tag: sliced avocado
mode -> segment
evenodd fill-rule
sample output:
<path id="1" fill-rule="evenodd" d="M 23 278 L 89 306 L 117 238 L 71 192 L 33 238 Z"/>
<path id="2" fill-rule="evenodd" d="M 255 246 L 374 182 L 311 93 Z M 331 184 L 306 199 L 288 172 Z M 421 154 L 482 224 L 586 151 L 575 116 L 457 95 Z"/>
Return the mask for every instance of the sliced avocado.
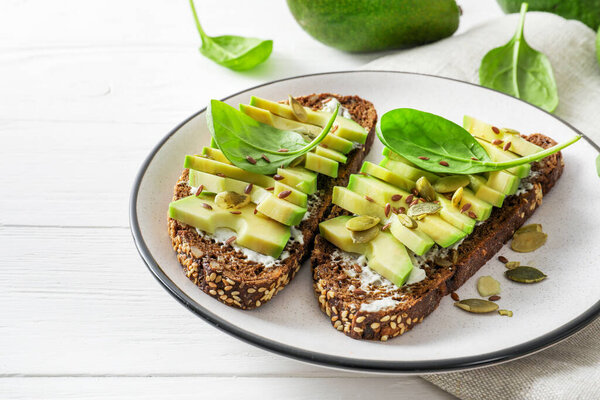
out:
<path id="1" fill-rule="evenodd" d="M 338 172 L 339 163 L 331 159 L 317 154 L 312 152 L 308 152 L 305 159 L 304 166 L 306 169 L 314 171 L 333 178 L 337 178 Z"/>
<path id="2" fill-rule="evenodd" d="M 288 226 L 298 225 L 302 220 L 307 210 L 308 209 L 304 208 L 273 195 L 271 195 L 264 199 L 256 208 L 259 212 L 276 221 Z"/>
<path id="3" fill-rule="evenodd" d="M 402 156 L 394 152 L 387 147 L 384 147 L 382 154 L 385 157 L 395 161 L 400 161 L 406 164 L 414 167 L 415 165 L 409 161 L 409 160 Z"/>
<path id="4" fill-rule="evenodd" d="M 396 215 L 394 215 L 390 218 L 391 224 L 389 228 L 391 233 L 394 237 L 417 255 L 423 255 L 433 246 L 435 242 L 419 228 L 413 229 L 408 228 L 401 223 Z"/>
<path id="5" fill-rule="evenodd" d="M 317 190 L 317 174 L 301 167 L 287 167 L 278 169 L 278 174 L 284 178 L 281 182 L 297 189 L 307 194 L 314 194 Z"/>
<path id="6" fill-rule="evenodd" d="M 340 137 L 335 135 L 329 132 L 325 137 L 320 144 L 326 146 L 330 149 L 340 152 L 344 154 L 348 154 L 354 147 L 353 142 Z"/>
<path id="7" fill-rule="evenodd" d="M 344 154 L 340 152 L 321 145 L 315 148 L 315 152 L 316 154 L 344 164 L 347 162 L 347 158 Z"/>
<path id="8" fill-rule="evenodd" d="M 412 181 L 417 181 L 420 177 L 425 176 L 430 183 L 435 183 L 439 178 L 439 176 L 435 174 L 409 165 L 403 162 L 399 161 L 395 161 L 388 158 L 384 158 L 380 163 L 380 166 L 387 168 L 387 169 Z"/>
<path id="9" fill-rule="evenodd" d="M 361 168 L 361 172 L 375 177 L 391 184 L 407 191 L 411 191 L 415 186 L 415 182 L 408 179 L 385 168 L 367 161 L 363 163 Z"/>
<path id="10" fill-rule="evenodd" d="M 307 200 L 308 198 L 306 194 L 292 187 L 282 183 L 276 180 L 273 193 L 276 197 L 280 193 L 286 191 L 290 191 L 291 193 L 289 196 L 285 197 L 285 200 L 292 203 L 305 208 L 307 207 Z"/>
<path id="11" fill-rule="evenodd" d="M 344 187 L 339 186 L 335 186 L 333 192 L 332 199 L 332 203 L 356 215 L 367 215 L 379 218 L 382 222 L 386 219 L 384 207 L 374 202 L 368 201 L 365 197 L 354 192 Z"/>
<path id="12" fill-rule="evenodd" d="M 267 124 L 279 129 L 293 131 L 313 138 L 319 135 L 322 129 L 318 126 L 307 124 L 294 120 L 278 116 L 273 114 L 267 110 L 249 105 L 241 104 L 239 106 L 240 110 L 257 121 Z"/>
<path id="13" fill-rule="evenodd" d="M 373 199 L 377 203 L 384 206 L 388 203 L 394 207 L 407 207 L 405 200 L 409 193 L 395 186 L 380 180 L 371 176 L 367 176 L 358 174 L 351 174 L 347 188 L 350 190 L 360 195 L 367 195 Z M 399 200 L 395 201 L 391 200 L 394 195 L 400 195 L 403 197 Z"/>
<path id="14" fill-rule="evenodd" d="M 202 155 L 214 160 L 227 164 L 232 165 L 232 164 L 226 157 L 222 152 L 222 151 L 217 148 L 210 147 L 204 146 L 202 151 Z"/>
<path id="15" fill-rule="evenodd" d="M 440 211 L 440 216 L 446 221 L 467 234 L 469 234 L 473 231 L 475 224 L 475 220 L 460 212 L 460 210 L 452 205 L 452 202 L 442 195 L 438 194 L 436 197 L 442 207 Z"/>
<path id="16" fill-rule="evenodd" d="M 361 125 L 350 119 L 339 116 L 338 115 L 331 132 L 338 136 L 348 140 L 360 143 L 365 143 L 368 133 Z M 290 119 L 297 120 L 297 119 L 290 106 L 286 104 L 283 104 L 252 96 L 250 105 L 268 110 L 274 114 Z M 321 111 L 315 111 L 308 107 L 304 107 L 307 114 L 307 119 L 305 123 L 316 125 L 320 127 L 325 127 L 332 115 L 332 113 Z"/>
<path id="17" fill-rule="evenodd" d="M 465 115 L 463 119 L 463 127 L 474 136 L 487 141 L 490 142 L 497 139 L 502 140 L 505 142 L 511 142 L 510 150 L 518 155 L 523 156 L 534 154 L 543 150 L 544 149 L 524 139 L 515 133 L 495 127 L 498 132 L 497 134 L 491 125 L 472 117 Z"/>
<path id="18" fill-rule="evenodd" d="M 214 196 L 189 196 L 169 204 L 169 217 L 211 234 L 215 233 L 217 228 L 228 228 L 236 231 L 236 243 L 251 250 L 277 258 L 280 256 L 290 237 L 290 228 L 270 219 L 254 214 L 254 205 L 248 205 L 238 210 L 242 214 L 233 214 L 228 210 L 221 209 L 214 204 Z M 203 206 L 204 202 L 213 208 L 209 210 Z"/>
<path id="19" fill-rule="evenodd" d="M 189 169 L 189 182 L 190 186 L 198 187 L 202 184 L 206 192 L 218 193 L 226 191 L 232 191 L 241 194 L 245 192 L 249 184 L 250 183 L 242 181 L 210 174 L 200 171 Z M 252 202 L 258 204 L 271 194 L 263 188 L 257 185 L 253 185 L 249 194 Z"/>
<path id="20" fill-rule="evenodd" d="M 516 176 L 504 170 L 489 172 L 488 176 L 487 185 L 492 188 L 506 195 L 510 195 L 514 194 L 518 190 L 520 179 Z"/>
<path id="21" fill-rule="evenodd" d="M 461 209 L 467 204 L 471 205 L 466 212 L 468 216 L 468 211 L 472 211 L 476 216 L 477 221 L 483 221 L 487 219 L 490 215 L 492 210 L 492 205 L 489 203 L 480 199 L 470 190 L 466 188 L 463 188 L 463 192 L 462 199 L 459 205 Z"/>
<path id="22" fill-rule="evenodd" d="M 475 192 L 475 196 L 482 200 L 487 202 L 498 208 L 502 207 L 503 202 L 505 198 L 504 194 L 492 188 L 486 184 L 486 179 L 481 176 L 477 175 L 468 175 L 470 182 L 469 187 Z"/>
<path id="23" fill-rule="evenodd" d="M 419 228 L 439 245 L 444 248 L 452 245 L 468 235 L 463 231 L 450 224 L 440 217 L 436 215 L 428 215 L 423 219 L 417 221 Z"/>
<path id="24" fill-rule="evenodd" d="M 188 168 L 212 174 L 222 174 L 227 177 L 252 183 L 264 187 L 269 187 L 274 186 L 274 181 L 271 177 L 246 171 L 233 165 L 226 164 L 218 161 L 203 157 L 189 155 L 185 157 L 184 168 Z"/>
<path id="25" fill-rule="evenodd" d="M 476 139 L 485 150 L 492 160 L 498 162 L 505 161 L 509 161 L 520 157 L 508 150 L 506 151 L 499 147 L 485 141 L 486 140 Z M 506 171 L 511 173 L 515 175 L 520 178 L 528 177 L 531 169 L 531 164 L 524 164 L 518 166 L 506 169 Z"/>
<path id="26" fill-rule="evenodd" d="M 342 250 L 348 252 L 362 254 L 366 257 L 368 267 L 372 269 L 396 285 L 401 286 L 405 283 L 413 267 L 411 259 L 405 247 L 399 242 L 388 232 L 380 232 L 374 239 L 367 243 L 363 244 L 353 243 L 350 231 L 345 228 L 346 223 L 352 216 L 341 216 L 323 222 L 319 224 L 320 233 L 324 238 Z"/>

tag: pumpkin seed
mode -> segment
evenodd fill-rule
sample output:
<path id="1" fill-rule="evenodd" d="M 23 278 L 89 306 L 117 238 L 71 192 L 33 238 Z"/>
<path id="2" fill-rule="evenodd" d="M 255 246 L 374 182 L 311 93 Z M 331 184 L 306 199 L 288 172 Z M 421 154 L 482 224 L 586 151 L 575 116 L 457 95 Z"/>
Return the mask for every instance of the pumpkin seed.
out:
<path id="1" fill-rule="evenodd" d="M 250 203 L 250 196 L 231 191 L 227 191 L 225 192 L 221 192 L 216 195 L 214 199 L 215 203 L 219 208 L 228 209 L 239 209 Z"/>
<path id="2" fill-rule="evenodd" d="M 351 236 L 354 244 L 355 243 L 367 243 L 373 239 L 379 234 L 380 230 L 377 226 L 375 226 L 371 228 L 363 231 L 351 231 Z"/>
<path id="3" fill-rule="evenodd" d="M 523 226 L 516 231 L 515 234 L 519 234 L 529 232 L 535 231 L 538 232 L 543 232 L 541 224 L 531 224 Z"/>
<path id="4" fill-rule="evenodd" d="M 457 208 L 458 208 L 463 197 L 463 189 L 464 188 L 460 187 L 454 193 L 451 200 L 453 206 Z"/>
<path id="5" fill-rule="evenodd" d="M 500 283 L 491 276 L 483 276 L 478 279 L 477 285 L 477 289 L 481 297 L 488 297 L 494 295 L 500 294 Z"/>
<path id="6" fill-rule="evenodd" d="M 501 309 L 497 312 L 501 315 L 511 317 L 513 316 L 513 312 L 509 310 L 503 309 Z"/>
<path id="7" fill-rule="evenodd" d="M 459 301 L 454 303 L 454 305 L 466 311 L 474 313 L 488 313 L 494 311 L 498 309 L 498 305 L 495 303 L 487 300 L 477 299 L 471 298 L 473 299 L 467 299 Z"/>
<path id="8" fill-rule="evenodd" d="M 307 118 L 307 113 L 303 106 L 294 98 L 290 95 L 288 96 L 290 107 L 291 105 L 292 111 L 297 120 L 301 122 L 306 122 L 308 117 Z"/>
<path id="9" fill-rule="evenodd" d="M 434 259 L 434 263 L 439 266 L 445 267 L 449 267 L 453 265 L 452 261 L 447 258 L 442 258 L 438 256 L 437 255 Z"/>
<path id="10" fill-rule="evenodd" d="M 419 195 L 424 198 L 428 201 L 433 202 L 436 198 L 436 194 L 434 188 L 425 176 L 421 176 L 416 182 L 416 189 Z"/>
<path id="11" fill-rule="evenodd" d="M 397 217 L 401 224 L 406 227 L 410 229 L 416 229 L 418 225 L 416 221 L 409 216 L 405 214 L 398 214 Z"/>
<path id="12" fill-rule="evenodd" d="M 520 266 L 520 262 L 518 261 L 510 261 L 505 264 L 506 268 L 510 270 L 516 268 Z"/>
<path id="13" fill-rule="evenodd" d="M 536 283 L 543 280 L 548 277 L 539 270 L 535 268 L 527 266 L 521 266 L 505 271 L 505 276 L 509 279 L 516 282 L 523 283 Z"/>
<path id="14" fill-rule="evenodd" d="M 470 181 L 468 177 L 463 175 L 452 175 L 450 176 L 442 177 L 433 185 L 434 191 L 441 193 L 449 193 L 454 192 L 460 188 L 464 187 L 469 185 Z"/>
<path id="15" fill-rule="evenodd" d="M 376 217 L 367 216 L 366 214 L 362 216 L 358 216 L 350 219 L 346 222 L 346 229 L 358 232 L 367 230 L 377 225 L 380 221 L 380 219 Z"/>
<path id="16" fill-rule="evenodd" d="M 511 247 L 514 251 L 523 253 L 535 251 L 539 248 L 544 245 L 547 239 L 547 234 L 537 231 L 527 231 L 523 233 L 515 234 L 511 243 Z"/>
<path id="17" fill-rule="evenodd" d="M 412 206 L 407 210 L 407 215 L 411 217 L 417 217 L 421 215 L 436 214 L 441 208 L 440 204 L 429 202 L 425 202 L 423 203 L 419 203 Z"/>

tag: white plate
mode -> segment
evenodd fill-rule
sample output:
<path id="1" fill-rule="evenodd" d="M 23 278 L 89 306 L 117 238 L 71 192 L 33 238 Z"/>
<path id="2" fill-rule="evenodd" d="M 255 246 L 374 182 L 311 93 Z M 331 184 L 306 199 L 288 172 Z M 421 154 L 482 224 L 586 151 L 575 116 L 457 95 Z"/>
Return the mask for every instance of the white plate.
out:
<path id="1" fill-rule="evenodd" d="M 600 218 L 597 207 L 600 197 L 600 182 L 593 165 L 599 147 L 587 140 L 582 140 L 563 152 L 566 166 L 562 177 L 529 221 L 543 224 L 549 236 L 546 246 L 534 253 L 516 254 L 506 246 L 498 254 L 544 270 L 549 277 L 541 283 L 530 285 L 512 283 L 503 278 L 504 266 L 494 258 L 458 291 L 462 298 L 477 297 L 475 286 L 478 276 L 491 275 L 500 280 L 502 287 L 500 307 L 514 311 L 513 318 L 496 315 L 473 315 L 457 309 L 449 297 L 443 299 L 438 309 L 410 332 L 386 343 L 353 340 L 332 328 L 328 318 L 319 309 L 313 293 L 310 266 L 306 263 L 287 288 L 265 305 L 254 311 L 242 311 L 228 307 L 205 294 L 187 279 L 173 252 L 167 230 L 166 214 L 174 185 L 181 172 L 184 155 L 198 153 L 210 138 L 203 109 L 173 130 L 155 148 L 142 166 L 134 186 L 130 206 L 130 219 L 133 235 L 141 255 L 151 271 L 171 294 L 192 311 L 221 329 L 241 339 L 274 352 L 304 361 L 337 368 L 398 373 L 434 372 L 471 368 L 501 362 L 531 353 L 562 340 L 592 321 L 600 312 L 599 290 L 600 274 Z M 248 102 L 251 95 L 283 100 L 290 93 L 297 95 L 324 92 L 357 95 L 373 102 L 380 116 L 388 110 L 400 107 L 411 107 L 441 115 L 460 124 L 464 114 L 524 132 L 542 132 L 560 142 L 578 133 L 573 127 L 544 111 L 512 97 L 471 84 L 438 77 L 407 73 L 372 71 L 350 71 L 296 77 L 265 84 L 233 95 L 223 100 L 232 105 Z M 381 157 L 381 145 L 377 140 L 368 158 L 377 162 Z"/>

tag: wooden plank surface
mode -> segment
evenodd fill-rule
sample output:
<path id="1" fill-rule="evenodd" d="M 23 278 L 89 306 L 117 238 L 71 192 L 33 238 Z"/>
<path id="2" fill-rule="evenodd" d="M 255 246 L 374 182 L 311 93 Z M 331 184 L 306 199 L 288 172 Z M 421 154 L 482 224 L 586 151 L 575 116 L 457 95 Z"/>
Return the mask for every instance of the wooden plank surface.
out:
<path id="1" fill-rule="evenodd" d="M 128 229 L 128 198 L 136 170 L 156 142 L 183 119 L 206 105 L 207 101 L 274 79 L 315 72 L 355 69 L 382 54 L 346 54 L 322 45 L 305 34 L 293 20 L 284 2 L 205 0 L 197 3 L 205 29 L 211 34 L 235 33 L 275 39 L 275 49 L 269 61 L 255 70 L 243 73 L 229 71 L 200 56 L 197 50 L 199 42 L 186 1 L 152 0 L 140 1 L 10 0 L 3 2 L 0 21 L 0 263 L 0 399 L 109 398 L 199 398 L 199 387 L 213 398 L 230 398 L 242 392 L 249 399 L 262 398 L 271 391 L 285 398 L 414 398 L 443 399 L 452 397 L 417 377 L 378 377 L 334 371 L 296 362 L 252 347 L 213 328 L 175 302 L 152 277 L 137 254 Z M 461 31 L 500 12 L 497 7 L 475 0 L 464 0 Z"/>

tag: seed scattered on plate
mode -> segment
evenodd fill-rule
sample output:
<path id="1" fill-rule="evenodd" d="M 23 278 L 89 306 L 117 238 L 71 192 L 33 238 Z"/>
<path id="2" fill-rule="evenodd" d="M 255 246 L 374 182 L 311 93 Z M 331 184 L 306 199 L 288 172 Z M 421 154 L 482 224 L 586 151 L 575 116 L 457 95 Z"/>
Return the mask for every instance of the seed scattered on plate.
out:
<path id="1" fill-rule="evenodd" d="M 502 256 L 498 256 L 498 260 L 503 263 L 505 264 L 509 262 L 509 261 L 506 257 Z"/>
<path id="2" fill-rule="evenodd" d="M 505 276 L 509 279 L 516 282 L 523 283 L 536 283 L 541 281 L 548 277 L 546 274 L 535 268 L 527 266 L 521 266 L 505 271 Z"/>
<path id="3" fill-rule="evenodd" d="M 460 301 L 460 299 L 459 295 L 455 292 L 451 292 L 451 295 L 450 293 L 451 298 L 455 301 Z"/>
<path id="4" fill-rule="evenodd" d="M 497 295 L 493 295 L 488 298 L 489 301 L 497 301 L 501 299 L 501 297 Z"/>
<path id="5" fill-rule="evenodd" d="M 477 289 L 481 297 L 486 297 L 499 294 L 500 292 L 500 283 L 491 276 L 483 276 L 478 279 L 477 285 Z"/>
<path id="6" fill-rule="evenodd" d="M 520 233 L 515 233 L 512 240 L 511 245 L 512 250 L 523 253 L 535 251 L 536 250 L 545 244 L 548 235 L 542 232 L 536 231 L 527 231 Z"/>
<path id="7" fill-rule="evenodd" d="M 505 267 L 510 270 L 516 268 L 520 266 L 520 262 L 518 261 L 510 261 L 505 264 Z"/>
<path id="8" fill-rule="evenodd" d="M 454 303 L 455 306 L 460 308 L 466 311 L 474 313 L 488 313 L 494 311 L 498 309 L 498 305 L 496 303 L 486 300 L 471 298 L 473 299 L 467 299 L 458 301 Z"/>
<path id="9" fill-rule="evenodd" d="M 513 316 L 513 312 L 509 310 L 503 309 L 498 310 L 499 315 L 511 317 Z"/>

